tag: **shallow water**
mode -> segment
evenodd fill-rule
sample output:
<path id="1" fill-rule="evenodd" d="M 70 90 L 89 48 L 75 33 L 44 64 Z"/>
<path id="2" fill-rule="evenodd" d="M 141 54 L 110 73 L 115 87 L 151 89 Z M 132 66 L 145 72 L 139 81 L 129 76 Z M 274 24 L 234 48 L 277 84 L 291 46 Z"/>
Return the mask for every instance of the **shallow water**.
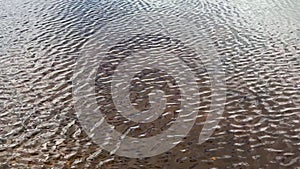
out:
<path id="1" fill-rule="evenodd" d="M 299 168 L 300 164 L 300 61 L 300 1 L 258 0 L 227 1 L 215 0 L 211 1 L 179 0 L 168 1 L 138 0 L 128 1 L 124 0 L 106 1 L 102 0 L 66 1 L 50 0 L 46 2 L 35 0 L 16 0 L 6 1 L 0 0 L 0 145 L 0 168 L 151 168 L 193 168 L 197 169 L 216 168 Z M 132 158 L 111 153 L 98 144 L 97 139 L 93 139 L 85 128 L 96 124 L 85 124 L 77 110 L 78 106 L 86 105 L 90 108 L 94 108 L 88 101 L 77 99 L 77 90 L 86 98 L 95 97 L 98 105 L 96 110 L 105 115 L 105 120 L 119 132 L 135 138 L 149 138 L 172 128 L 181 112 L 180 106 L 183 100 L 192 105 L 197 105 L 195 122 L 192 115 L 186 117 L 185 122 L 177 126 L 191 129 L 181 142 L 165 152 L 150 157 Z M 130 94 L 128 99 L 132 104 L 132 108 L 142 111 L 153 110 L 157 114 L 159 106 L 150 106 L 149 101 L 155 105 L 165 102 L 166 107 L 163 112 L 153 117 L 146 113 L 144 117 L 149 117 L 147 123 L 140 123 L 140 117 L 128 114 L 131 110 L 120 111 L 114 98 L 122 95 L 121 89 L 113 90 L 110 84 L 125 85 L 126 73 L 123 79 L 115 79 L 111 76 L 122 62 L 127 61 L 131 68 L 144 69 L 150 58 L 135 58 L 134 51 L 154 52 L 153 58 L 163 56 L 168 58 L 163 65 L 171 66 L 171 71 L 161 71 L 157 69 L 145 69 L 134 75 L 134 80 L 128 83 Z M 213 126 L 208 126 L 215 129 L 209 139 L 202 144 L 198 144 L 199 135 L 204 127 L 206 117 L 208 122 L 219 122 Z M 220 116 L 209 119 L 209 115 L 215 112 L 211 107 L 215 90 L 217 100 L 224 100 L 224 110 Z M 74 79 L 83 76 L 82 80 L 91 78 L 95 74 L 94 94 L 89 95 L 90 88 L 76 85 Z M 201 99 L 189 101 L 192 92 L 193 79 L 200 87 L 197 95 Z M 146 96 L 155 90 L 162 90 L 166 96 L 159 100 Z M 175 71 L 179 78 L 171 72 L 183 63 L 190 69 L 182 75 Z M 221 79 L 224 83 L 215 87 L 212 76 L 222 74 Z M 195 74 L 191 82 L 188 78 L 189 70 Z M 77 68 L 81 61 L 86 71 Z M 99 121 L 99 116 L 94 117 L 89 116 L 95 122 Z M 180 82 L 180 78 L 185 79 L 186 84 Z M 105 140 L 106 134 L 98 137 Z M 187 93 L 182 92 L 181 87 L 185 88 Z M 161 62 L 152 62 L 157 66 Z M 226 91 L 226 98 L 221 94 Z"/>

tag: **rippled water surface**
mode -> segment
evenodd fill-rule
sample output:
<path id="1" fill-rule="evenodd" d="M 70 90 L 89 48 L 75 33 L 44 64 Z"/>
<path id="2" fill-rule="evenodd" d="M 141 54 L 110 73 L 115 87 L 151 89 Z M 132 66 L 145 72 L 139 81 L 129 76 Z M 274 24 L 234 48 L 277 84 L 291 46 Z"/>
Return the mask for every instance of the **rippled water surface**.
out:
<path id="1" fill-rule="evenodd" d="M 50 0 L 46 1 L 32 0 L 0 0 L 0 169 L 49 168 L 122 168 L 173 169 L 244 168 L 255 169 L 300 168 L 300 0 L 233 0 L 229 1 L 217 0 L 167 0 L 163 1 L 157 0 Z M 114 127 L 113 129 L 124 135 L 136 138 L 150 138 L 167 130 L 190 129 L 182 139 L 174 141 L 172 148 L 149 157 L 132 158 L 109 151 L 97 142 L 98 137 L 109 141 L 110 135 L 96 135 L 96 140 L 85 127 L 102 125 L 98 115 L 88 117 L 95 123 L 85 124 L 77 110 L 78 106 L 85 106 L 102 114 L 106 122 Z M 136 68 L 142 70 L 132 76 L 131 81 L 126 82 L 126 69 L 121 69 L 118 77 L 113 77 L 115 70 L 121 67 L 126 68 Z M 208 140 L 199 145 L 198 138 L 205 124 L 214 131 Z M 192 107 L 193 113 L 185 114 L 184 123 L 176 123 L 176 119 L 180 117 L 185 110 L 180 107 L 184 103 Z M 74 79 L 88 80 L 94 78 L 93 89 L 84 85 L 78 87 Z M 170 69 L 163 70 L 147 68 L 151 62 L 155 65 L 168 65 Z M 212 76 L 224 73 L 219 80 L 225 82 L 217 86 Z M 224 110 L 220 116 L 209 116 L 222 106 Z M 91 96 L 96 98 L 97 106 L 88 104 Z M 130 114 L 133 109 L 145 113 L 138 116 Z M 130 95 L 124 99 L 126 83 Z M 195 91 L 191 86 L 196 84 L 200 87 Z M 77 95 L 88 99 L 77 100 Z M 178 137 L 170 133 L 167 137 L 172 138 Z M 117 106 L 128 103 L 132 106 Z M 84 65 L 83 71 L 77 65 Z M 145 57 L 137 58 L 136 53 Z M 182 72 L 178 71 L 183 63 Z M 192 80 L 188 75 L 193 72 Z M 213 103 L 218 103 L 216 107 L 212 107 Z M 159 60 L 152 62 L 153 57 Z M 113 84 L 118 88 L 111 88 Z"/>

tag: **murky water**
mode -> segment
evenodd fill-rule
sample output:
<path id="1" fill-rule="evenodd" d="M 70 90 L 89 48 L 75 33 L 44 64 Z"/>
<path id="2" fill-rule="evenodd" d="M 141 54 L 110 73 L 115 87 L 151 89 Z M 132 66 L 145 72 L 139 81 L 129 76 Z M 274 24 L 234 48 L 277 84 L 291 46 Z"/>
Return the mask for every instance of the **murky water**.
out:
<path id="1" fill-rule="evenodd" d="M 300 1 L 258 0 L 209 1 L 181 0 L 165 1 L 143 0 L 108 0 L 61 1 L 15 0 L 6 1 L 0 0 L 0 5 L 0 164 L 0 168 L 133 168 L 177 168 L 181 169 L 232 168 L 288 168 L 300 169 Z M 132 158 L 117 154 L 118 150 L 110 152 L 97 142 L 98 138 L 111 139 L 109 135 L 99 135 L 94 139 L 85 127 L 102 125 L 97 122 L 101 116 L 89 117 L 95 124 L 85 124 L 76 110 L 80 106 L 85 106 L 104 115 L 106 121 L 118 132 L 134 138 L 149 138 L 167 131 L 175 131 L 191 127 L 183 137 L 168 133 L 168 138 L 174 138 L 174 146 L 150 157 Z M 94 94 L 89 94 L 91 88 L 83 86 L 76 87 L 75 79 L 82 76 L 87 80 L 95 76 Z M 198 145 L 199 134 L 206 125 L 215 130 L 207 141 Z M 195 113 L 186 114 L 182 123 L 175 123 L 185 110 L 180 107 L 183 103 L 194 106 Z M 130 68 L 144 69 L 133 75 L 131 82 L 126 82 L 126 70 Z M 157 58 L 158 62 L 152 61 L 153 65 L 166 65 L 172 68 L 163 70 L 148 68 L 151 58 Z M 220 79 L 223 83 L 217 86 L 212 75 L 219 75 L 224 72 Z M 88 104 L 90 96 L 95 96 L 98 106 Z M 220 116 L 210 116 L 222 106 L 224 110 Z M 125 97 L 123 89 L 127 84 L 130 95 Z M 144 112 L 144 114 L 129 114 L 133 109 Z M 113 77 L 115 69 L 121 70 L 119 76 Z M 78 64 L 85 65 L 84 70 L 78 69 Z M 124 103 L 117 102 L 114 98 L 124 99 Z M 196 92 L 192 86 L 196 84 L 200 87 Z M 126 99 L 133 105 L 122 106 L 117 105 L 127 104 Z M 76 100 L 79 95 L 88 100 Z M 210 107 L 214 103 L 219 103 L 217 107 Z M 192 71 L 193 79 L 187 78 Z M 112 83 L 120 88 L 111 88 Z M 135 53 L 145 57 L 139 58 Z M 226 91 L 226 97 L 221 94 Z M 164 57 L 169 59 L 158 60 Z"/>

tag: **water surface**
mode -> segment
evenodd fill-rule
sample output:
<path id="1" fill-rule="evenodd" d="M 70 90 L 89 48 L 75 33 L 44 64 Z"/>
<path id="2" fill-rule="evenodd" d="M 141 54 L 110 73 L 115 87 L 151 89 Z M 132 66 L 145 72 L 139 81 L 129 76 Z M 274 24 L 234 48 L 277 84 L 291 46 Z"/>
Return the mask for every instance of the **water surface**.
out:
<path id="1" fill-rule="evenodd" d="M 145 168 L 195 169 L 218 168 L 300 168 L 300 89 L 300 61 L 300 1 L 295 0 L 231 1 L 212 0 L 162 1 L 147 0 L 119 1 L 92 0 L 76 1 L 0 0 L 0 7 L 0 156 L 0 168 Z M 189 134 L 176 146 L 163 154 L 140 159 L 123 157 L 109 153 L 94 142 L 87 135 L 76 115 L 72 90 L 73 86 L 74 68 L 78 59 L 87 51 L 104 48 L 98 43 L 100 38 L 107 39 L 117 33 L 125 35 L 115 39 L 119 46 L 110 46 L 104 63 L 99 63 L 96 82 L 96 94 L 101 112 L 107 115 L 107 121 L 120 132 L 126 132 L 130 127 L 129 135 L 137 138 L 149 137 L 169 128 L 178 115 L 180 100 L 180 92 L 173 77 L 157 70 L 146 70 L 136 75 L 136 80 L 131 83 L 131 100 L 137 109 L 144 110 L 149 109 L 149 100 L 146 96 L 154 89 L 160 89 L 167 93 L 167 107 L 161 117 L 151 123 L 139 124 L 122 117 L 116 110 L 110 94 L 110 88 L 107 83 L 115 64 L 119 64 L 123 58 L 130 57 L 128 51 L 136 49 L 159 48 L 176 53 L 196 73 L 200 86 L 199 95 L 201 99 L 197 120 Z M 205 66 L 209 61 L 200 55 L 194 54 L 193 47 L 198 45 L 205 52 L 207 46 L 215 49 L 219 57 L 219 69 L 225 72 L 225 85 L 220 87 L 220 91 L 226 87 L 226 100 L 223 114 L 211 138 L 203 144 L 197 144 L 199 135 L 206 117 L 210 113 L 211 93 L 211 80 L 204 66 L 195 66 L 192 60 L 200 60 Z M 123 18 L 141 18 L 135 22 L 140 23 L 139 27 L 151 25 L 148 18 L 137 17 L 144 13 L 151 13 L 161 17 L 152 19 L 162 27 L 155 34 L 147 32 L 129 38 L 127 32 L 136 32 L 132 27 L 133 23 L 129 23 Z M 168 32 L 180 36 L 184 32 L 194 32 L 197 36 L 204 33 L 209 39 L 188 38 L 181 40 L 168 36 Z M 118 26 L 108 34 L 100 34 L 111 22 Z M 185 25 L 186 29 L 179 29 L 180 25 Z M 190 25 L 196 25 L 196 29 L 191 29 Z M 167 20 L 161 18 L 173 18 Z"/>

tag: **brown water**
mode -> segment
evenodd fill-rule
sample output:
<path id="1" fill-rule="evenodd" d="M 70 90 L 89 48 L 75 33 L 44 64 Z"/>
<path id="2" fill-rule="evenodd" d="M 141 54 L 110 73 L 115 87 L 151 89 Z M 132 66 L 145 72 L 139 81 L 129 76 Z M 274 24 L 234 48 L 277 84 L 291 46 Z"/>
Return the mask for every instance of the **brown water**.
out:
<path id="1" fill-rule="evenodd" d="M 0 141 L 0 168 L 79 168 L 166 168 L 171 169 L 244 168 L 255 169 L 300 168 L 300 17 L 300 1 L 259 0 L 225 1 L 218 0 L 188 1 L 121 0 L 109 1 L 100 0 L 68 1 L 50 0 L 46 2 L 35 0 L 14 0 L 6 1 L 0 0 Z M 107 54 L 104 60 L 100 61 L 95 85 L 99 111 L 106 115 L 106 119 L 118 131 L 139 138 L 154 136 L 169 128 L 177 117 L 180 103 L 180 91 L 175 79 L 166 72 L 146 69 L 135 76 L 135 80 L 131 82 L 130 99 L 136 109 L 145 110 L 150 108 L 148 94 L 154 89 L 165 90 L 167 106 L 160 118 L 150 123 L 141 124 L 127 119 L 117 112 L 110 92 L 111 76 L 116 66 L 126 57 L 131 57 L 130 51 L 142 49 L 164 49 L 181 58 L 196 74 L 198 83 L 201 87 L 199 91 L 200 101 L 196 122 L 187 136 L 173 148 L 161 154 L 143 158 L 131 158 L 115 155 L 103 149 L 88 136 L 76 114 L 73 91 L 74 87 L 74 69 L 79 58 L 85 57 L 86 52 L 96 53 L 98 49 L 104 48 L 100 42 L 107 39 L 111 39 L 117 34 L 123 34 L 115 38 L 117 46 L 108 46 Z M 217 89 L 226 90 L 226 100 L 223 114 L 211 138 L 202 144 L 198 144 L 198 138 L 207 115 L 212 111 L 209 107 L 212 99 L 211 80 L 205 66 L 210 61 L 192 51 L 195 46 L 203 49 L 204 54 L 207 46 L 214 48 L 219 57 L 218 70 L 225 72 L 225 84 Z M 154 13 L 159 18 L 152 18 L 153 22 L 157 22 L 160 28 L 155 34 L 147 32 L 143 35 L 125 19 L 138 18 L 139 28 L 151 29 L 149 20 L 139 17 L 144 13 Z M 168 36 L 168 32 L 179 36 L 187 32 L 194 32 L 195 38 L 187 38 L 180 40 Z M 204 32 L 209 37 L 208 41 L 196 38 Z M 115 29 L 106 31 L 107 25 L 113 24 Z M 195 66 L 193 60 L 201 60 L 202 65 Z M 145 60 L 137 60 L 136 65 L 144 65 Z M 137 36 L 130 37 L 129 32 L 134 33 L 137 30 Z M 171 59 L 170 65 L 175 64 Z M 194 23 L 196 28 L 192 30 Z"/>

